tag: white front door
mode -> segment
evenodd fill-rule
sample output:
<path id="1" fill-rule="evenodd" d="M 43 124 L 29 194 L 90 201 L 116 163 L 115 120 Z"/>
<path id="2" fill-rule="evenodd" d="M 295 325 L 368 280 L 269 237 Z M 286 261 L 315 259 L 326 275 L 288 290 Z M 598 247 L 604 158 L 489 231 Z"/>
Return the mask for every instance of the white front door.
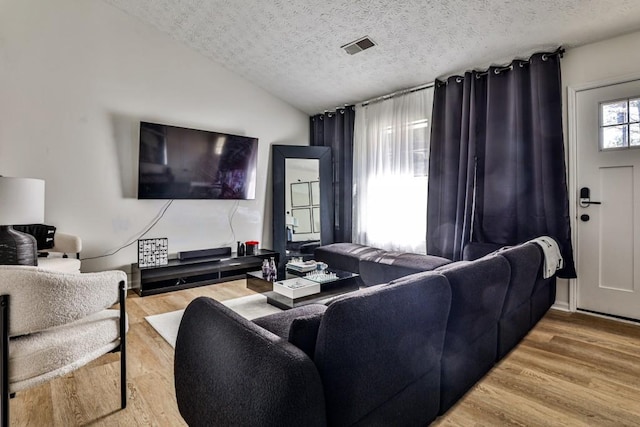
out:
<path id="1" fill-rule="evenodd" d="M 640 320 L 640 90 L 640 80 L 576 92 L 577 183 L 582 199 L 577 208 L 577 308 L 585 310 Z M 590 201 L 602 204 L 587 203 L 585 188 L 589 191 Z"/>

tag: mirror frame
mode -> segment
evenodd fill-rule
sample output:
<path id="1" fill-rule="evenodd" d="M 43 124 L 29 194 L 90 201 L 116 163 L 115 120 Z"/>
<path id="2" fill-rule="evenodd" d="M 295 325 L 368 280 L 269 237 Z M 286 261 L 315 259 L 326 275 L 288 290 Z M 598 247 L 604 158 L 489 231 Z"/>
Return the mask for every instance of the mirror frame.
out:
<path id="1" fill-rule="evenodd" d="M 321 216 L 320 221 L 321 225 L 320 240 L 322 246 L 333 242 L 334 224 L 333 181 L 332 152 L 330 147 L 316 146 L 272 145 L 272 221 L 273 225 L 272 234 L 273 250 L 279 253 L 280 265 L 286 265 L 286 243 L 285 192 L 289 190 L 286 186 L 285 176 L 286 172 L 285 159 L 319 159 L 320 196 Z"/>

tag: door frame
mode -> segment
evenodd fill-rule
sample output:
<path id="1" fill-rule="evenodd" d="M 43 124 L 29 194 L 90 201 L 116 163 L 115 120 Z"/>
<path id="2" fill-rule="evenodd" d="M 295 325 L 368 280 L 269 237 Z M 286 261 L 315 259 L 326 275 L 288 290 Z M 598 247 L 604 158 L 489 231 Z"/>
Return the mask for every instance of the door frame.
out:
<path id="1" fill-rule="evenodd" d="M 568 155 L 567 175 L 568 180 L 569 212 L 570 220 L 572 227 L 572 243 L 576 257 L 575 262 L 577 272 L 580 261 L 577 257 L 578 253 L 577 212 L 577 205 L 578 201 L 577 192 L 578 187 L 577 176 L 577 152 L 578 148 L 577 133 L 577 96 L 579 92 L 640 80 L 640 72 L 609 78 L 578 85 L 567 86 L 567 121 Z M 564 309 L 573 312 L 577 312 L 578 288 L 578 282 L 579 278 L 575 279 L 569 279 L 569 296 L 568 307 L 563 307 L 564 304 L 555 304 L 557 308 Z"/>

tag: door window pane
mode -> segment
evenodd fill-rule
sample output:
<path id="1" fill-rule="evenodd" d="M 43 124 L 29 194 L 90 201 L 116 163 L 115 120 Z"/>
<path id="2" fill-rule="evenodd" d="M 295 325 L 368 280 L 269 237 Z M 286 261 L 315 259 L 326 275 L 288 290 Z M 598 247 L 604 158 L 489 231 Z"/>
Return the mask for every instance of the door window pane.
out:
<path id="1" fill-rule="evenodd" d="M 627 123 L 627 100 L 620 101 L 605 103 L 601 104 L 602 118 L 602 125 L 605 126 Z"/>
<path id="2" fill-rule="evenodd" d="M 600 137 L 599 146 L 601 150 L 622 149 L 620 148 L 640 147 L 640 98 L 628 98 L 628 99 L 605 102 L 600 104 Z"/>
<path id="3" fill-rule="evenodd" d="M 624 125 L 620 126 L 614 126 L 606 127 L 602 128 L 602 149 L 606 149 L 619 148 L 628 146 L 627 141 L 627 126 Z"/>
<path id="4" fill-rule="evenodd" d="M 639 122 L 634 124 L 630 124 L 629 127 L 629 134 L 630 146 L 640 146 L 640 126 Z"/>
<path id="5" fill-rule="evenodd" d="M 636 98 L 629 101 L 629 121 L 632 122 L 640 122 L 640 98 Z"/>

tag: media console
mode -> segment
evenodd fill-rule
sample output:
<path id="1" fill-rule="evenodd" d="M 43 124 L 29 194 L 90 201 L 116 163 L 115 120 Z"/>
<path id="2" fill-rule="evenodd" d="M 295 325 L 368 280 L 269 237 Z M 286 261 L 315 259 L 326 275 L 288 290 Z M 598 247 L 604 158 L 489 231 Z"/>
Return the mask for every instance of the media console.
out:
<path id="1" fill-rule="evenodd" d="M 131 272 L 132 278 L 132 287 L 140 296 L 144 296 L 156 294 L 244 278 L 247 272 L 260 269 L 264 259 L 274 258 L 277 266 L 279 261 L 279 253 L 270 250 L 262 249 L 253 255 L 245 256 L 238 256 L 234 253 L 226 256 L 213 256 L 193 258 L 181 260 L 172 258 L 167 265 L 140 268 L 137 263 L 132 264 Z"/>

